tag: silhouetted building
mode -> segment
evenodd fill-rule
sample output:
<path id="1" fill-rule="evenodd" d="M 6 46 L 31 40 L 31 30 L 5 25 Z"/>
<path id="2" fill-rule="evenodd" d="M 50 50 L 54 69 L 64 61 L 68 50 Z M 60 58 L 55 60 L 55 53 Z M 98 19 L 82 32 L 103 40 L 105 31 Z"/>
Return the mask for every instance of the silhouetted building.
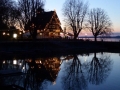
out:
<path id="1" fill-rule="evenodd" d="M 23 32 L 18 30 L 20 29 L 17 29 L 13 26 L 9 27 L 8 29 L 4 29 L 0 30 L 0 39 L 11 39 L 16 38 L 14 39 L 21 38 L 22 33 Z"/>
<path id="2" fill-rule="evenodd" d="M 56 12 L 57 11 L 53 11 L 45 12 L 38 9 L 36 16 L 37 17 L 32 18 L 31 21 L 29 21 L 27 25 L 25 27 L 25 31 L 28 32 L 32 33 L 33 32 L 31 31 L 36 29 L 36 30 L 37 36 L 36 34 L 37 38 L 56 38 L 60 37 L 60 33 L 62 32 L 61 24 Z"/>

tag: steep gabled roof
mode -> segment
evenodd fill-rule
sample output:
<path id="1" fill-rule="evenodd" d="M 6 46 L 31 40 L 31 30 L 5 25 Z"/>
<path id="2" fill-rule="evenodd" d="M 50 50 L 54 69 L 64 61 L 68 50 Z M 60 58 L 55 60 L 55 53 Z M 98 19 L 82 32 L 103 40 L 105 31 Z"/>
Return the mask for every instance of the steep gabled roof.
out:
<path id="1" fill-rule="evenodd" d="M 51 12 L 45 12 L 42 14 L 36 17 L 37 19 L 36 25 L 37 23 L 39 27 L 37 28 L 44 29 L 45 29 L 46 25 L 50 22 L 51 19 L 54 14 L 54 11 L 49 11 Z"/>
<path id="2" fill-rule="evenodd" d="M 32 18 L 33 19 L 29 22 L 27 23 L 29 24 L 27 24 L 25 29 L 28 30 L 29 30 L 30 24 L 31 26 L 33 22 L 37 27 L 37 29 L 42 30 L 44 30 L 47 26 L 52 20 L 53 17 L 54 19 L 54 15 L 56 17 L 59 23 L 60 23 L 60 21 L 56 13 L 56 11 L 48 11 L 50 12 L 46 12 L 38 13 L 36 17 Z M 60 28 L 61 28 L 61 27 L 60 26 Z"/>
<path id="3" fill-rule="evenodd" d="M 57 15 L 55 11 L 48 11 L 50 12 L 45 12 L 41 14 L 37 15 L 36 19 L 35 17 L 34 20 L 32 20 L 38 27 L 37 28 L 41 30 L 45 29 L 45 27 L 46 27 L 48 23 L 50 23 L 54 15 L 58 16 Z M 59 19 L 58 18 L 58 20 L 59 20 Z M 59 22 L 60 24 L 60 21 Z"/>

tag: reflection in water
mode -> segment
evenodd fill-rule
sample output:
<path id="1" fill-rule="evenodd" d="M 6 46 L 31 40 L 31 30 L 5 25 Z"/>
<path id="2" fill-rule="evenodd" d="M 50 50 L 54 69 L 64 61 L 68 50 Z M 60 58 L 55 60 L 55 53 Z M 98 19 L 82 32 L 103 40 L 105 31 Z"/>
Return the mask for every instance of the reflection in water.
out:
<path id="1" fill-rule="evenodd" d="M 109 74 L 111 70 L 112 60 L 111 61 L 110 56 L 105 55 L 107 56 L 103 55 L 99 58 L 98 59 L 95 52 L 94 55 L 94 56 L 91 62 L 90 63 L 89 62 L 87 66 L 88 68 L 88 78 L 90 83 L 98 85 L 102 83 L 104 82 L 102 81 L 105 81 Z"/>
<path id="2" fill-rule="evenodd" d="M 86 58 L 84 63 L 81 63 L 81 60 L 76 56 L 78 55 L 73 55 L 73 59 L 65 64 L 64 69 L 64 73 L 65 73 L 63 77 L 62 78 L 62 82 L 64 89 L 65 90 L 87 90 L 88 82 L 89 82 L 96 85 L 103 83 L 103 81 L 105 81 L 109 74 L 111 70 L 112 63 L 112 59 L 111 61 L 110 56 L 104 55 L 103 55 L 99 58 L 97 58 L 96 53 L 94 53 L 94 57 L 93 58 L 90 62 L 86 62 Z"/>
<path id="3" fill-rule="evenodd" d="M 14 84 L 25 88 L 26 90 L 30 89 L 31 90 L 39 90 L 43 89 L 48 85 L 46 85 L 48 81 L 54 84 L 56 84 L 56 81 L 55 81 L 57 77 L 58 73 L 60 69 L 59 66 L 60 68 L 60 59 L 56 57 L 52 57 L 54 58 L 41 58 L 37 59 L 33 58 L 34 59 L 17 60 L 3 60 L 1 67 L 2 70 L 12 70 L 8 72 L 12 72 L 13 70 L 20 71 L 20 70 L 26 74 L 24 75 L 20 75 L 14 76 L 4 77 L 0 78 L 1 80 L 0 86 L 1 84 L 1 86 L 10 85 Z"/>
<path id="4" fill-rule="evenodd" d="M 55 80 L 57 76 L 59 70 L 60 64 L 60 60 L 58 58 L 54 57 L 55 58 L 43 58 L 45 59 L 41 58 L 36 60 L 35 59 L 31 60 L 26 60 L 27 65 L 28 63 L 29 68 L 26 73 L 27 73 L 25 81 L 26 83 L 25 82 L 25 87 L 31 87 L 32 89 L 36 88 L 37 89 L 41 89 L 43 88 L 42 84 L 43 86 L 42 82 L 45 80 L 52 82 L 54 83 L 52 84 L 55 84 Z M 30 82 L 32 81 L 32 83 L 28 83 Z"/>
<path id="5" fill-rule="evenodd" d="M 85 74 L 82 68 L 82 65 L 80 59 L 76 56 L 78 55 L 73 55 L 73 57 L 72 61 L 66 63 L 65 68 L 65 70 L 64 75 L 62 79 L 62 83 L 64 88 L 64 90 L 83 90 L 84 89 L 85 90 L 87 86 L 87 80 L 84 74 Z"/>
<path id="6" fill-rule="evenodd" d="M 52 84 L 55 85 L 58 74 L 59 73 L 61 64 L 65 66 L 61 68 L 63 72 L 63 74 L 61 78 L 62 80 L 61 84 L 62 84 L 64 90 L 87 90 L 88 86 L 88 82 L 89 83 L 97 85 L 103 83 L 103 81 L 105 81 L 111 71 L 112 61 L 108 55 L 102 55 L 101 57 L 97 57 L 97 55 L 98 54 L 94 53 L 94 57 L 89 62 L 87 59 L 87 55 L 83 60 L 75 54 L 73 55 L 63 56 L 59 57 L 41 58 L 33 58 L 21 60 L 22 59 L 4 60 L 0 60 L 0 87 L 10 85 L 16 85 L 20 87 L 22 87 L 26 90 L 43 90 L 47 88 L 48 84 Z M 5 71 L 8 70 L 7 72 L 10 72 L 7 74 L 5 74 L 4 71 Z M 25 73 L 23 74 L 19 73 L 21 72 Z M 16 73 L 13 74 L 13 72 L 14 72 Z M 81 57 L 83 57 L 82 54 Z M 12 74 L 10 73 L 11 72 L 12 72 Z M 90 55 L 89 53 L 88 55 Z M 2 70 L 2 74 L 1 72 Z"/>

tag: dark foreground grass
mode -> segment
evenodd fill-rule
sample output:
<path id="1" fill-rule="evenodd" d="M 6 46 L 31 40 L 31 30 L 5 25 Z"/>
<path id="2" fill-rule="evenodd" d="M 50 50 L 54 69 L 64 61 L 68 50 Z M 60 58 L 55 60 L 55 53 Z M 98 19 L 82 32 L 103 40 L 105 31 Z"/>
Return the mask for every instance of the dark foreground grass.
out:
<path id="1" fill-rule="evenodd" d="M 112 52 L 119 53 L 120 51 L 120 42 L 106 42 L 98 41 L 100 42 L 88 41 L 72 40 L 54 40 L 50 39 L 52 40 L 42 40 L 36 41 L 38 40 L 34 41 L 4 41 L 0 42 L 0 56 L 6 56 L 4 55 L 10 56 L 14 54 L 20 56 L 26 56 L 24 57 L 31 56 L 46 56 L 66 54 L 80 53 L 84 53 L 101 52 Z"/>
<path id="2" fill-rule="evenodd" d="M 88 41 L 70 40 L 47 40 L 43 41 L 44 40 L 40 41 L 14 41 L 0 42 L 0 51 L 8 52 L 21 51 L 19 52 L 24 51 L 37 51 L 35 50 L 40 51 L 38 50 L 42 51 L 40 50 L 45 51 L 51 51 L 49 50 L 53 51 L 57 50 L 60 51 L 58 50 L 70 49 L 77 50 L 75 49 L 86 50 L 84 49 L 93 50 L 118 50 L 119 52 L 120 48 L 120 42 L 106 42 L 98 41 L 100 42 Z"/>

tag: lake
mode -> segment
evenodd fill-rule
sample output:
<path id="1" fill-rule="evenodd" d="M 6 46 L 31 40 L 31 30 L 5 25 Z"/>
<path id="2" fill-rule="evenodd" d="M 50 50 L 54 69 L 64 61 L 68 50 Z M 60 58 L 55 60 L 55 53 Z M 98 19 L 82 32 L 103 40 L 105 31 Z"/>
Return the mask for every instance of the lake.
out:
<path id="1" fill-rule="evenodd" d="M 116 42 L 120 42 L 120 38 L 97 38 L 97 41 L 103 41 L 101 40 L 105 41 Z M 92 41 L 94 41 L 94 38 L 90 37 L 92 38 L 86 37 L 84 38 L 80 38 L 78 39 L 88 40 L 88 39 Z"/>
<path id="2" fill-rule="evenodd" d="M 52 56 L 46 57 L 20 58 L 16 58 L 14 55 L 13 59 L 9 59 L 1 58 L 0 63 L 0 87 L 4 88 L 4 86 L 7 87 L 10 85 L 14 85 L 14 89 L 15 88 L 15 84 L 17 88 L 25 88 L 22 90 L 120 90 L 120 53 L 96 52 L 94 53 L 90 53 L 78 54 L 68 55 Z"/>

